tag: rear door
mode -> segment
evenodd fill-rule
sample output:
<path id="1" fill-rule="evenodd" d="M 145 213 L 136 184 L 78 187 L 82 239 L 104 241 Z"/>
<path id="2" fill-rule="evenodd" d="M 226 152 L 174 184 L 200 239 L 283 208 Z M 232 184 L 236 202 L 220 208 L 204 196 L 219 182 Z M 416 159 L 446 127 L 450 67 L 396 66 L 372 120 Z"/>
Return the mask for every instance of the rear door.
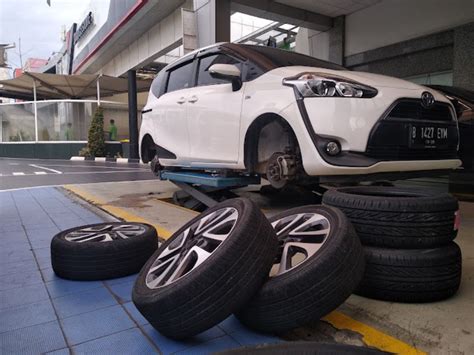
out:
<path id="1" fill-rule="evenodd" d="M 190 154 L 194 166 L 204 165 L 237 163 L 239 150 L 240 117 L 243 97 L 243 88 L 234 92 L 232 88 L 232 84 L 228 81 L 211 77 L 208 70 L 210 66 L 217 63 L 226 64 L 234 64 L 242 71 L 243 64 L 238 60 L 223 53 L 215 53 L 197 58 L 197 80 L 196 87 L 187 91 L 187 116 L 190 144 Z"/>
<path id="2" fill-rule="evenodd" d="M 186 165 L 188 163 L 190 143 L 186 114 L 187 99 L 194 83 L 194 63 L 192 60 L 169 70 L 165 93 L 156 101 L 156 108 L 153 107 L 153 112 L 157 111 L 155 125 L 156 139 L 155 143 L 177 156 L 175 160 L 167 160 L 166 165 L 172 165 L 177 163 Z"/>

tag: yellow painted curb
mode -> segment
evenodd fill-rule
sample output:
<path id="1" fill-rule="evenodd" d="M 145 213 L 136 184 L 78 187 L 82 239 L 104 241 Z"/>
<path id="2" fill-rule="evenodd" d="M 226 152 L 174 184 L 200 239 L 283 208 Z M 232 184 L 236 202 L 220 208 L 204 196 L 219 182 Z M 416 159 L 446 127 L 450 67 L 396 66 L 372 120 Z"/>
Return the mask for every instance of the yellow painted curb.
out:
<path id="1" fill-rule="evenodd" d="M 170 231 L 164 228 L 157 224 L 152 223 L 141 217 L 131 213 L 119 207 L 107 204 L 102 200 L 87 192 L 73 185 L 64 185 L 64 188 L 73 193 L 77 195 L 85 200 L 90 202 L 98 206 L 116 217 L 117 217 L 129 222 L 146 223 L 152 225 L 157 231 L 159 237 L 165 240 L 169 238 L 172 234 Z"/>
<path id="2" fill-rule="evenodd" d="M 333 311 L 322 319 L 338 329 L 346 329 L 362 334 L 364 343 L 368 346 L 374 347 L 380 350 L 397 354 L 412 355 L 426 355 L 427 353 L 417 349 L 395 338 L 365 324 L 353 319 L 342 313 L 337 311 Z"/>
<path id="3" fill-rule="evenodd" d="M 156 201 L 162 204 L 169 205 L 170 207 L 182 210 L 195 215 L 199 215 L 200 213 L 198 212 L 185 207 L 176 205 L 172 203 L 165 201 L 159 198 L 156 198 Z"/>

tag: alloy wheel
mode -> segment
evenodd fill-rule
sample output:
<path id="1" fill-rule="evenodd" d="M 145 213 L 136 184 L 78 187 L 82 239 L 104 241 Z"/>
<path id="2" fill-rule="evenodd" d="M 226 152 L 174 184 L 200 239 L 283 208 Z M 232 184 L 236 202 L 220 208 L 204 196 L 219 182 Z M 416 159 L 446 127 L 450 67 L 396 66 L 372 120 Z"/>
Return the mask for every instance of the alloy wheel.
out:
<path id="1" fill-rule="evenodd" d="M 231 233 L 237 223 L 238 217 L 238 211 L 234 208 L 230 207 L 216 210 L 200 219 L 182 232 L 160 253 L 149 269 L 145 278 L 146 286 L 150 289 L 154 289 L 168 285 L 176 281 L 194 270 L 213 254 Z"/>
<path id="2" fill-rule="evenodd" d="M 64 238 L 68 241 L 77 243 L 90 242 L 108 242 L 135 237 L 141 235 L 145 232 L 145 227 L 140 225 L 134 224 L 103 224 L 74 230 L 66 234 Z"/>

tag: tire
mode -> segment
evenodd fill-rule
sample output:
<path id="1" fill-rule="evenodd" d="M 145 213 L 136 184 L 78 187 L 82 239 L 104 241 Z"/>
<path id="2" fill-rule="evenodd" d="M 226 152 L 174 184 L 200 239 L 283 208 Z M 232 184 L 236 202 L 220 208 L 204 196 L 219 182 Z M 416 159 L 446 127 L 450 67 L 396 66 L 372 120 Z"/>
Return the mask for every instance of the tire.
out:
<path id="1" fill-rule="evenodd" d="M 255 330 L 268 333 L 280 333 L 319 319 L 336 308 L 346 300 L 356 288 L 363 275 L 365 263 L 362 246 L 351 224 L 341 211 L 332 207 L 312 205 L 289 210 L 272 217 L 270 221 L 275 228 L 280 241 L 280 253 L 274 262 L 284 269 L 278 269 L 277 274 L 269 279 L 246 307 L 236 313 L 236 317 L 245 325 Z M 288 260 L 291 256 L 291 241 L 302 240 L 310 241 L 310 237 L 298 236 L 297 231 L 325 230 L 329 224 L 329 233 L 325 235 L 325 239 L 315 240 L 306 247 L 309 251 L 312 245 L 322 243 L 320 247 L 314 254 L 305 253 L 310 256 L 294 266 L 290 264 L 284 265 L 280 260 Z M 293 223 L 298 228 L 291 228 L 293 234 L 290 239 L 285 233 L 285 225 L 290 225 L 287 219 L 292 219 L 295 215 L 305 216 L 298 221 L 307 220 L 306 224 Z M 315 223 L 311 226 L 309 222 L 312 214 L 316 214 L 314 219 Z M 327 221 L 319 224 L 317 215 L 321 216 Z M 298 245 L 293 245 L 293 252 L 298 251 Z M 289 249 L 285 258 L 285 248 Z"/>
<path id="2" fill-rule="evenodd" d="M 364 247 L 367 262 L 364 277 L 355 293 L 362 296 L 388 301 L 412 303 L 419 302 L 429 302 L 443 300 L 455 294 L 460 286 L 462 264 L 461 251 L 456 243 L 452 242 L 446 246 L 429 249 L 414 249 L 410 250 L 388 249 L 373 247 Z"/>
<path id="3" fill-rule="evenodd" d="M 323 204 L 340 208 L 352 222 L 363 245 L 405 249 L 435 247 L 447 244 L 453 240 L 457 234 L 455 223 L 455 218 L 458 207 L 458 202 L 453 196 L 446 193 L 439 193 L 426 190 L 421 191 L 413 188 L 383 187 L 348 187 L 327 191 L 323 197 Z"/>
<path id="4" fill-rule="evenodd" d="M 252 347 L 243 347 L 236 349 L 232 349 L 216 353 L 216 355 L 268 355 L 291 355 L 295 354 L 302 355 L 346 355 L 357 354 L 364 355 L 389 354 L 389 353 L 365 347 L 342 344 L 336 344 L 322 343 L 311 341 L 299 341 L 297 342 L 286 342 L 278 344 L 263 345 L 259 345 Z"/>
<path id="5" fill-rule="evenodd" d="M 257 206 L 248 199 L 237 198 L 228 200 L 209 209 L 183 226 L 153 255 L 140 272 L 133 289 L 132 298 L 135 305 L 152 326 L 165 336 L 176 339 L 184 339 L 200 333 L 219 323 L 245 304 L 258 290 L 267 278 L 278 248 L 278 243 L 273 228 Z M 203 254 L 199 247 L 206 249 L 211 254 L 201 263 L 197 265 L 197 252 Z M 211 232 L 223 236 L 223 242 L 213 244 L 209 237 L 204 237 L 204 232 L 209 236 Z M 220 229 L 213 229 L 215 225 L 219 225 L 221 219 L 230 221 Z M 165 265 L 162 269 L 152 273 L 156 265 Z M 175 267 L 173 259 L 174 255 L 180 255 Z M 200 222 L 208 230 L 199 230 Z M 196 249 L 191 253 L 191 247 Z M 188 240 L 183 239 L 187 234 Z M 190 257 L 185 257 L 188 252 Z"/>
<path id="6" fill-rule="evenodd" d="M 158 246 L 158 238 L 155 228 L 150 225 L 130 222 L 112 222 L 87 225 L 73 228 L 63 231 L 54 236 L 51 242 L 51 258 L 53 270 L 59 277 L 72 280 L 100 280 L 121 277 L 138 273 L 150 256 L 154 253 Z M 112 240 L 104 241 L 105 234 L 96 232 L 107 232 Z M 89 234 L 94 232 L 97 234 L 91 238 Z M 85 237 L 89 239 L 84 241 Z"/>

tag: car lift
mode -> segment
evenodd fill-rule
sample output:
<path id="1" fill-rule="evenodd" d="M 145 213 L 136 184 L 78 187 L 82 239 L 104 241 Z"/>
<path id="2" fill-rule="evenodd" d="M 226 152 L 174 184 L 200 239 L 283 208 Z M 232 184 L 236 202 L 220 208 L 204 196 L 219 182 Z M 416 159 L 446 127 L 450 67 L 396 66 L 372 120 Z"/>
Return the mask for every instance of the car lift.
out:
<path id="1" fill-rule="evenodd" d="M 173 198 L 174 202 L 182 206 L 193 209 L 199 209 L 203 204 L 209 208 L 219 203 L 223 198 L 236 197 L 230 190 L 244 187 L 249 185 L 261 183 L 260 177 L 256 175 L 237 175 L 227 176 L 218 173 L 195 171 L 177 171 L 161 170 L 158 174 L 160 180 L 168 180 L 181 189 L 173 194 Z"/>

